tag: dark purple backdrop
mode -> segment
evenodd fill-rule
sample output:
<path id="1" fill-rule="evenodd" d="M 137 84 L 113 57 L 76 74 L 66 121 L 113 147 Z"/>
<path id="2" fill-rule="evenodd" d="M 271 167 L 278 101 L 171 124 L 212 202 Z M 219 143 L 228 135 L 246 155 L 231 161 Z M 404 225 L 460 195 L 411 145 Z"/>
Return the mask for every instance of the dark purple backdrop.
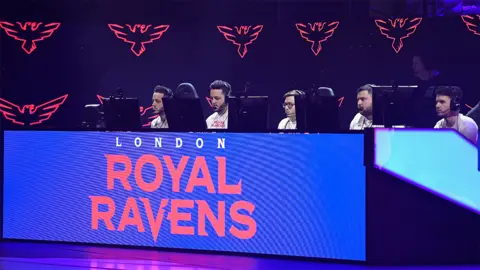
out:
<path id="1" fill-rule="evenodd" d="M 341 111 L 342 126 L 346 127 L 356 112 L 355 90 L 364 83 L 387 84 L 394 79 L 403 84 L 414 82 L 411 69 L 411 59 L 414 54 L 427 52 L 435 57 L 444 79 L 465 89 L 465 102 L 473 106 L 480 98 L 477 84 L 480 38 L 468 30 L 460 17 L 425 18 L 415 33 L 404 41 L 405 46 L 397 55 L 392 48 L 390 40 L 381 35 L 368 11 L 368 4 L 360 1 L 339 1 L 335 4 L 323 3 L 276 1 L 129 1 L 104 0 L 100 1 L 16 1 L 0 7 L 0 21 L 21 21 L 62 22 L 61 26 L 50 38 L 37 43 L 38 48 L 29 56 L 21 48 L 21 42 L 13 39 L 0 30 L 1 97 L 17 104 L 39 104 L 65 94 L 70 94 L 67 100 L 44 126 L 79 126 L 82 120 L 84 104 L 97 102 L 96 94 L 107 95 L 120 85 L 128 96 L 139 96 L 143 105 L 150 106 L 153 87 L 158 83 L 174 88 L 181 82 L 192 82 L 204 101 L 205 117 L 211 112 L 204 98 L 208 93 L 209 83 L 217 78 L 229 81 L 235 89 L 243 89 L 246 80 L 251 83 L 250 93 L 271 96 L 271 127 L 275 127 L 283 116 L 281 95 L 292 88 L 306 89 L 313 85 L 333 87 L 337 96 L 345 96 Z M 119 40 L 108 27 L 107 23 L 126 24 L 169 24 L 170 28 L 160 39 L 146 45 L 146 51 L 138 58 L 129 49 L 130 45 Z M 295 23 L 305 23 L 326 20 L 339 20 L 340 24 L 334 35 L 323 44 L 323 50 L 316 57 L 310 49 L 310 44 L 303 40 L 295 27 Z M 263 24 L 264 28 L 255 42 L 248 46 L 246 57 L 240 58 L 234 45 L 225 39 L 217 29 L 216 25 L 254 25 Z M 3 121 L 4 126 L 9 126 L 8 121 Z"/>

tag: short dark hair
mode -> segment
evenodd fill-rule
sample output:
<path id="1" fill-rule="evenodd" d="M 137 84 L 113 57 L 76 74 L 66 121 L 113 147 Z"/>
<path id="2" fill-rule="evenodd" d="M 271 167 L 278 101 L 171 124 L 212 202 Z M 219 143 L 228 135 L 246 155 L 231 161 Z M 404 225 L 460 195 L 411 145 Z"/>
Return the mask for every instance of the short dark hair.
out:
<path id="1" fill-rule="evenodd" d="M 455 99 L 456 98 L 460 100 L 463 98 L 463 92 L 460 87 L 454 86 L 438 86 L 435 92 L 436 95 L 442 95 L 450 97 L 451 99 Z"/>
<path id="2" fill-rule="evenodd" d="M 173 94 L 172 90 L 167 87 L 160 85 L 156 85 L 154 89 L 154 93 L 163 93 L 166 98 L 171 98 L 172 96 L 172 92 Z"/>
<path id="3" fill-rule="evenodd" d="M 283 98 L 285 99 L 286 98 L 290 96 L 303 96 L 306 94 L 303 91 L 299 90 L 291 90 L 284 94 Z"/>
<path id="4" fill-rule="evenodd" d="M 363 91 L 368 91 L 368 94 L 372 95 L 373 89 L 371 86 L 372 85 L 367 84 L 365 85 L 364 85 L 358 88 L 356 92 L 357 94 Z"/>
<path id="5" fill-rule="evenodd" d="M 223 94 L 226 96 L 230 95 L 231 89 L 231 87 L 229 83 L 225 81 L 219 80 L 214 80 L 210 85 L 210 89 L 221 89 Z"/>

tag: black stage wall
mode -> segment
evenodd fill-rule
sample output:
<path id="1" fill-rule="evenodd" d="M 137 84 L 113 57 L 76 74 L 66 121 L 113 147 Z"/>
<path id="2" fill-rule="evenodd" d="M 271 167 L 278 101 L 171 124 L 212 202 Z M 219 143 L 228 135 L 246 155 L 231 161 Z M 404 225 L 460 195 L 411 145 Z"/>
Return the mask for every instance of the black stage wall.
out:
<path id="1" fill-rule="evenodd" d="M 356 1 L 178 1 L 119 1 L 107 0 L 59 1 L 46 0 L 42 1 L 11 1 L 3 3 L 0 9 L 0 63 L 1 67 L 0 84 L 2 102 L 7 101 L 19 106 L 31 104 L 38 105 L 68 94 L 67 98 L 50 119 L 41 123 L 42 127 L 71 127 L 81 125 L 84 104 L 98 102 L 96 95 L 108 95 L 120 86 L 128 96 L 139 96 L 144 107 L 150 106 L 152 89 L 158 83 L 174 89 L 181 82 L 192 82 L 204 101 L 205 118 L 210 112 L 207 100 L 209 82 L 218 79 L 229 81 L 235 90 L 243 90 L 248 81 L 250 94 L 269 95 L 271 102 L 271 127 L 275 127 L 283 116 L 281 95 L 290 89 L 299 88 L 304 90 L 320 86 L 331 86 L 341 101 L 341 122 L 346 128 L 356 111 L 355 89 L 366 83 L 389 84 L 393 79 L 400 84 L 416 83 L 412 70 L 412 57 L 418 54 L 430 59 L 447 83 L 461 86 L 465 93 L 464 103 L 474 106 L 480 99 L 478 76 L 480 53 L 480 35 L 475 35 L 475 25 L 468 27 L 460 16 L 424 18 L 412 32 L 404 33 L 403 46 L 397 53 L 392 46 L 392 40 L 381 33 L 373 18 L 369 17 L 368 2 Z M 147 32 L 158 26 L 157 31 L 166 30 L 160 38 L 144 45 L 146 50 L 141 53 L 141 41 L 151 41 L 145 35 L 129 36 L 129 40 L 137 42 L 135 46 L 118 38 L 108 24 L 120 25 L 127 34 L 130 27 L 141 31 L 140 24 L 151 25 Z M 237 30 L 259 31 L 259 24 L 261 29 L 256 37 L 238 37 L 237 42 L 246 44 L 246 52 L 230 41 L 219 31 L 218 26 L 227 26 L 235 30 L 234 26 L 248 26 Z M 320 50 L 303 38 L 295 25 L 301 23 L 307 28 L 324 25 L 324 32 L 307 37 L 314 40 L 323 40 Z M 17 29 L 23 27 L 28 30 L 39 26 L 25 22 L 43 22 L 35 33 Z M 22 38 L 26 40 L 39 39 L 33 43 L 27 42 L 22 50 Z M 3 118 L 3 126 L 12 126 L 12 122 Z M 415 24 L 412 16 L 406 23 Z M 337 21 L 338 27 L 327 34 L 327 29 L 335 28 Z M 473 16 L 474 21 L 479 22 L 480 17 Z M 327 23 L 314 25 L 315 21 Z"/>

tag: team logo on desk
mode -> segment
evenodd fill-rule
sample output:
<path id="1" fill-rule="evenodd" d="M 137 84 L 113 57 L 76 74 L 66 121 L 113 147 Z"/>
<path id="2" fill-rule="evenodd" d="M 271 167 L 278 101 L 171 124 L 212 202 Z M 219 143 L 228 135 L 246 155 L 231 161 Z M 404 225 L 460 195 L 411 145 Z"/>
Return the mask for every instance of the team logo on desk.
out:
<path id="1" fill-rule="evenodd" d="M 240 57 L 244 58 L 248 50 L 247 46 L 253 43 L 258 37 L 263 28 L 263 25 L 258 25 L 256 26 L 234 26 L 233 28 L 225 26 L 217 26 L 217 29 L 224 35 L 225 39 L 231 42 L 237 46 L 237 51 Z"/>
<path id="2" fill-rule="evenodd" d="M 98 183 L 98 187 L 104 187 L 103 193 L 97 189 L 88 197 L 91 202 L 91 212 L 87 216 L 92 219 L 90 228 L 100 234 L 116 232 L 131 234 L 137 232 L 142 234 L 150 231 L 154 244 L 158 239 L 169 235 L 185 237 L 208 237 L 218 239 L 225 238 L 239 240 L 249 240 L 257 234 L 256 205 L 242 196 L 251 185 L 245 185 L 241 176 L 227 178 L 227 171 L 235 170 L 235 161 L 227 163 L 226 149 L 227 141 L 226 137 L 218 137 L 213 140 L 191 134 L 182 137 L 136 135 L 132 137 L 127 134 L 119 134 L 110 137 L 113 149 L 99 153 L 102 159 L 106 158 L 104 165 L 106 174 L 104 183 Z M 146 148 L 145 152 L 129 151 L 132 144 L 136 149 Z M 189 144 L 199 150 L 192 152 Z M 181 152 L 183 147 L 188 148 Z"/>
<path id="3" fill-rule="evenodd" d="M 2 113 L 5 118 L 15 124 L 24 126 L 29 125 L 31 126 L 40 124 L 50 119 L 51 117 L 67 99 L 68 94 L 64 95 L 37 106 L 32 104 L 20 106 L 13 103 L 5 99 L 0 98 L 0 113 Z"/>
<path id="4" fill-rule="evenodd" d="M 143 122 L 148 122 L 141 125 L 144 127 L 150 127 L 153 120 L 159 116 L 157 115 L 148 115 L 147 112 L 151 111 L 153 107 L 152 106 L 148 107 L 146 107 L 140 106 L 140 114 Z M 100 95 L 97 95 L 98 101 L 99 99 L 100 104 L 103 104 L 103 100 L 102 100 L 104 97 Z M 146 118 L 146 120 L 144 120 L 142 119 Z"/>
<path id="5" fill-rule="evenodd" d="M 332 37 L 336 30 L 339 25 L 339 21 L 337 21 L 328 23 L 326 22 L 320 22 L 308 23 L 307 25 L 300 23 L 296 23 L 295 25 L 301 36 L 304 39 L 311 44 L 311 49 L 315 56 L 319 54 L 322 49 L 322 43 L 326 41 L 331 37 Z"/>
<path id="6" fill-rule="evenodd" d="M 388 19 L 387 21 L 383 20 L 375 20 L 375 23 L 379 29 L 381 34 L 392 40 L 392 47 L 397 54 L 404 47 L 403 41 L 407 38 L 414 34 L 418 27 L 422 21 L 422 18 L 416 18 L 412 19 L 406 18 L 399 18 L 395 19 Z"/>
<path id="7" fill-rule="evenodd" d="M 463 22 L 464 22 L 468 29 L 470 31 L 474 34 L 480 36 L 480 15 L 464 15 L 462 16 L 461 17 Z"/>
<path id="8" fill-rule="evenodd" d="M 4 30 L 7 35 L 17 40 L 22 42 L 21 48 L 28 54 L 31 54 L 37 47 L 37 42 L 42 41 L 52 36 L 55 31 L 60 27 L 61 23 L 50 23 L 46 24 L 39 22 L 27 22 L 23 23 L 17 22 L 15 24 L 10 22 L 0 21 L 0 27 Z"/>
<path id="9" fill-rule="evenodd" d="M 157 26 L 141 24 L 133 24 L 135 25 L 125 24 L 125 26 L 115 24 L 108 24 L 108 26 L 114 33 L 117 38 L 127 43 L 131 44 L 130 49 L 137 57 L 143 54 L 146 50 L 145 45 L 151 43 L 156 40 L 160 39 L 165 32 L 169 29 L 169 25 L 159 25 Z"/>

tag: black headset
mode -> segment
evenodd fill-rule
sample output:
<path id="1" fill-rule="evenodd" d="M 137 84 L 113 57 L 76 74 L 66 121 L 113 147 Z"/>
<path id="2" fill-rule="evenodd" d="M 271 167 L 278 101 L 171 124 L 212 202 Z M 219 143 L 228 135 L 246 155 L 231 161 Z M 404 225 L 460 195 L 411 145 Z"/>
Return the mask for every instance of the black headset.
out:
<path id="1" fill-rule="evenodd" d="M 232 93 L 232 89 L 230 84 L 228 82 L 224 81 L 226 87 L 229 89 L 227 93 L 226 92 L 226 97 L 230 97 Z"/>
<path id="2" fill-rule="evenodd" d="M 228 89 L 228 90 L 225 94 L 223 91 L 223 90 L 222 88 L 222 92 L 225 96 L 224 100 L 225 104 L 229 104 L 230 100 L 229 100 L 232 96 L 231 97 L 232 93 L 232 89 L 231 86 L 228 82 L 224 81 L 223 80 L 224 87 Z"/>
<path id="3" fill-rule="evenodd" d="M 284 95 L 283 99 L 284 99 L 289 96 L 293 96 L 295 100 L 296 102 L 298 97 L 298 100 L 305 100 L 307 97 L 306 93 L 304 91 L 300 90 L 291 90 Z M 282 101 L 282 106 L 283 108 L 284 104 Z"/>
<path id="4" fill-rule="evenodd" d="M 305 92 L 301 90 L 291 90 L 284 95 L 284 99 L 289 96 L 293 96 L 296 100 L 297 98 L 297 97 L 301 100 L 307 99 L 306 98 L 307 96 Z M 287 120 L 285 124 L 284 129 L 286 129 L 290 120 Z M 282 102 L 282 106 L 284 106 L 283 104 Z M 298 100 L 294 101 L 297 102 L 297 101 Z"/>
<path id="5" fill-rule="evenodd" d="M 450 85 L 450 87 L 452 91 L 452 95 L 450 105 L 450 110 L 453 111 L 457 111 L 461 109 L 461 94 L 456 87 L 451 87 Z"/>
<path id="6" fill-rule="evenodd" d="M 300 90 L 295 90 L 295 93 L 302 98 L 305 98 L 306 97 L 306 93 L 304 91 Z"/>
<path id="7" fill-rule="evenodd" d="M 294 90 L 290 91 L 289 90 L 289 94 L 291 92 L 291 95 L 296 97 L 300 97 L 302 99 L 306 98 L 306 93 L 304 91 L 300 90 Z"/>
<path id="8" fill-rule="evenodd" d="M 165 97 L 168 99 L 172 99 L 174 95 L 172 90 L 170 88 L 166 88 L 166 92 Z"/>
<path id="9" fill-rule="evenodd" d="M 293 96 L 296 101 L 298 97 L 299 100 L 305 100 L 307 97 L 306 93 L 304 91 L 300 90 L 291 90 L 284 95 L 283 99 L 284 99 L 289 96 Z M 283 107 L 283 103 L 282 101 L 282 105 Z"/>
<path id="10" fill-rule="evenodd" d="M 158 87 L 162 87 L 162 91 L 163 90 L 165 91 L 164 96 L 164 98 L 168 99 L 172 99 L 174 95 L 172 90 L 169 88 L 164 86 L 158 85 L 154 88 L 154 92 L 157 88 Z"/>

